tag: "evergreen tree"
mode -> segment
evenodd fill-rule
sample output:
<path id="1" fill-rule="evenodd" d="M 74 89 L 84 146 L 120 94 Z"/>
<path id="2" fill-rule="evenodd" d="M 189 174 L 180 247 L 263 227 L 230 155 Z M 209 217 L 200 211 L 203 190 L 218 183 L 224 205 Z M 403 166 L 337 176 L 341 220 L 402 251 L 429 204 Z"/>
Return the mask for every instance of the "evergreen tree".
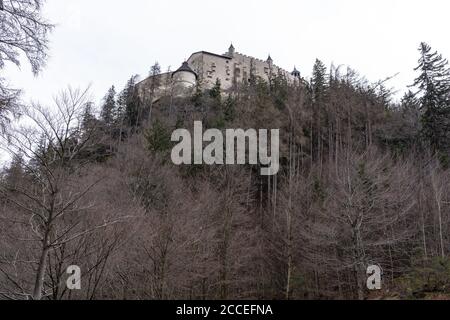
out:
<path id="1" fill-rule="evenodd" d="M 158 62 L 154 62 L 156 63 L 152 66 L 151 66 L 149 74 L 150 77 L 160 75 L 161 73 L 161 67 L 159 63 Z"/>
<path id="2" fill-rule="evenodd" d="M 200 108 L 202 106 L 203 102 L 203 93 L 202 89 L 201 82 L 200 80 L 196 83 L 194 91 L 191 97 L 191 101 L 196 108 Z"/>
<path id="3" fill-rule="evenodd" d="M 121 93 L 119 97 L 119 105 L 121 105 L 121 109 L 123 113 L 124 123 L 129 127 L 136 127 L 140 125 L 140 100 L 137 93 L 136 86 L 138 75 L 133 75 L 128 81 L 125 88 Z"/>
<path id="4" fill-rule="evenodd" d="M 230 94 L 225 102 L 224 107 L 224 113 L 225 121 L 229 121 L 227 122 L 234 121 L 236 112 L 235 107 L 235 101 L 231 95 L 232 94 Z"/>
<path id="5" fill-rule="evenodd" d="M 90 103 L 86 103 L 83 115 L 82 122 L 82 127 L 86 132 L 86 129 L 90 127 L 96 120 L 95 116 L 93 113 L 93 103 L 89 102 Z"/>
<path id="6" fill-rule="evenodd" d="M 407 93 L 405 93 L 401 100 L 401 106 L 403 110 L 419 110 L 420 108 L 420 104 L 416 96 L 413 92 L 409 90 Z"/>
<path id="7" fill-rule="evenodd" d="M 415 80 L 414 84 L 419 90 L 420 98 L 419 98 L 422 114 L 422 135 L 430 144 L 435 151 L 444 151 L 449 147 L 450 129 L 450 71 L 448 68 L 448 61 L 436 52 L 432 52 L 430 46 L 425 43 L 421 43 L 419 50 L 421 56 L 419 60 L 419 65 L 415 70 L 420 72 L 420 76 Z"/>
<path id="8" fill-rule="evenodd" d="M 152 127 L 148 129 L 145 135 L 148 150 L 155 152 L 162 152 L 166 151 L 170 149 L 172 145 L 171 140 L 171 132 L 163 123 L 158 120 L 156 120 Z"/>
<path id="9" fill-rule="evenodd" d="M 317 58 L 313 68 L 313 72 L 311 81 L 311 85 L 313 96 L 314 101 L 317 102 L 321 100 L 324 96 L 326 91 L 327 85 L 327 69 L 323 62 L 318 59 Z"/>
<path id="10" fill-rule="evenodd" d="M 310 131 L 312 143 L 311 146 L 311 155 L 321 160 L 323 156 L 324 146 L 327 141 L 324 141 L 323 137 L 327 136 L 326 129 L 330 127 L 328 123 L 325 99 L 328 86 L 328 82 L 327 69 L 323 62 L 318 59 L 316 59 L 313 69 L 310 88 L 311 98 L 311 116 Z"/>
<path id="11" fill-rule="evenodd" d="M 217 78 L 214 87 L 210 90 L 209 94 L 211 98 L 212 98 L 219 103 L 221 102 L 221 83 L 219 78 Z"/>
<path id="12" fill-rule="evenodd" d="M 126 119 L 127 117 L 127 111 L 129 103 L 132 101 L 133 96 L 135 88 L 135 80 L 137 76 L 132 76 L 127 82 L 127 83 L 124 88 L 120 93 L 118 96 L 117 101 L 116 118 L 119 119 Z"/>
<path id="13" fill-rule="evenodd" d="M 156 63 L 151 67 L 149 74 L 150 79 L 149 88 L 149 93 L 144 99 L 145 110 L 145 114 L 142 116 L 147 120 L 152 120 L 152 115 L 153 105 L 155 98 L 155 94 L 157 90 L 161 87 L 161 68 L 158 62 L 154 62 Z"/>
<path id="14" fill-rule="evenodd" d="M 114 114 L 114 118 L 117 125 L 119 125 L 123 123 L 126 115 L 126 101 L 127 103 L 126 94 L 126 88 L 125 88 L 117 95 L 116 108 Z"/>
<path id="15" fill-rule="evenodd" d="M 4 181 L 5 183 L 8 187 L 14 187 L 23 177 L 25 173 L 24 166 L 25 168 L 25 162 L 22 154 L 15 154 L 12 159 L 10 164 L 8 168 L 5 169 Z"/>
<path id="16" fill-rule="evenodd" d="M 286 78 L 283 74 L 279 73 L 277 75 L 272 77 L 272 79 L 270 83 L 270 94 L 273 101 L 273 102 L 278 109 L 284 109 L 287 98 L 287 94 L 288 94 L 287 90 L 288 84 Z"/>
<path id="17" fill-rule="evenodd" d="M 101 114 L 101 118 L 104 122 L 105 125 L 110 126 L 114 123 L 114 121 L 116 110 L 117 105 L 116 104 L 116 91 L 114 86 L 112 86 L 108 91 L 104 99 L 104 102 L 102 108 Z"/>
<path id="18" fill-rule="evenodd" d="M 155 90 L 161 86 L 161 80 L 159 76 L 161 73 L 161 68 L 158 62 L 154 62 L 156 63 L 150 68 L 149 76 L 151 79 L 150 88 L 151 97 L 149 98 L 153 98 L 153 97 Z"/>

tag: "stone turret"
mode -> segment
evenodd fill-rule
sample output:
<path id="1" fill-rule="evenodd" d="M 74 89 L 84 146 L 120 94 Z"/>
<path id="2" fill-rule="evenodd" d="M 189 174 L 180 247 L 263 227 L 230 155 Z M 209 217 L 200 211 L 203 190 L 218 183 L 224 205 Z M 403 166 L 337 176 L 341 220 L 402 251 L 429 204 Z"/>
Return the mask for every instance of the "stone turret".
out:
<path id="1" fill-rule="evenodd" d="M 294 65 L 294 69 L 292 73 L 291 71 L 291 75 L 297 79 L 300 79 L 301 78 L 301 74 L 300 71 L 297 70 L 295 66 Z"/>
<path id="2" fill-rule="evenodd" d="M 172 78 L 175 85 L 188 88 L 189 87 L 191 87 L 195 85 L 198 77 L 196 73 L 192 70 L 188 63 L 185 61 L 179 69 L 174 72 L 173 71 Z"/>
<path id="3" fill-rule="evenodd" d="M 231 58 L 233 58 L 235 53 L 235 46 L 234 48 L 233 44 L 231 44 L 226 55 L 227 56 Z"/>

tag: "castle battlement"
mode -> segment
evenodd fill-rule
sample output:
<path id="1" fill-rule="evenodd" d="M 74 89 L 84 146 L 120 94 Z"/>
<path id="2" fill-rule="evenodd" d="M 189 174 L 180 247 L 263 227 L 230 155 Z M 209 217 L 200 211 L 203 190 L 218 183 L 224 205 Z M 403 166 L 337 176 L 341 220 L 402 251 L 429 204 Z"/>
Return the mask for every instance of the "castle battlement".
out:
<path id="1" fill-rule="evenodd" d="M 294 72 L 290 72 L 274 64 L 270 55 L 266 61 L 242 53 L 236 52 L 232 44 L 225 54 L 218 54 L 206 51 L 199 51 L 192 54 L 187 61 L 185 61 L 179 69 L 169 74 L 164 75 L 164 80 L 160 82 L 161 78 L 150 77 L 138 84 L 138 89 L 142 95 L 146 95 L 150 88 L 154 89 L 154 82 L 158 80 L 158 91 L 184 92 L 199 83 L 203 89 L 208 89 L 213 87 L 218 79 L 220 81 L 222 89 L 226 91 L 236 87 L 240 83 L 244 83 L 255 77 L 268 81 L 272 77 L 278 75 L 284 76 L 289 83 L 300 83 L 300 73 L 294 68 Z"/>

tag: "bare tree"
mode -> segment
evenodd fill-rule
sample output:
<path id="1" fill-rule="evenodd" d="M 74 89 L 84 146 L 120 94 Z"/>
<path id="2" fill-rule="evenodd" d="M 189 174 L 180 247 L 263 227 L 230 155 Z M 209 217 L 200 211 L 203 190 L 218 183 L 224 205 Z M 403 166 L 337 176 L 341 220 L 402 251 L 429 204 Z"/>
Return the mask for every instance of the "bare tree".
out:
<path id="1" fill-rule="evenodd" d="M 36 74 L 41 70 L 46 61 L 48 48 L 48 36 L 53 26 L 42 17 L 42 8 L 43 0 L 2 0 L 0 4 L 0 71 L 8 61 L 18 66 L 21 66 L 20 55 L 24 54 L 31 65 L 33 73 Z M 7 113 L 16 111 L 18 107 L 19 90 L 15 90 L 7 87 L 2 77 L 0 77 L 0 124 L 4 125 L 8 120 Z"/>
<path id="2" fill-rule="evenodd" d="M 404 164 L 396 163 L 386 155 L 382 157 L 376 156 L 376 151 L 372 149 L 360 155 L 350 152 L 348 157 L 341 160 L 339 173 L 330 180 L 328 191 L 329 196 L 324 204 L 325 209 L 320 216 L 322 221 L 329 221 L 317 225 L 317 230 L 323 239 L 329 239 L 329 243 L 338 244 L 341 268 L 352 273 L 354 291 L 358 299 L 364 299 L 364 287 L 365 271 L 368 265 L 376 263 L 384 264 L 387 253 L 393 246 L 408 238 L 413 232 L 412 227 L 407 221 L 407 217 L 412 214 L 416 206 L 415 177 L 409 163 Z M 326 229 L 325 233 L 320 232 Z"/>
<path id="3" fill-rule="evenodd" d="M 91 202 L 85 203 L 86 196 L 103 178 L 97 179 L 86 185 L 78 184 L 78 177 L 83 174 L 84 163 L 82 157 L 82 153 L 92 142 L 94 127 L 85 132 L 82 131 L 82 117 L 84 108 L 88 98 L 88 90 L 83 91 L 68 89 L 55 99 L 55 111 L 53 112 L 37 104 L 23 110 L 25 124 L 12 128 L 2 146 L 10 155 L 21 155 L 24 159 L 24 166 L 30 174 L 30 183 L 11 185 L 2 185 L 0 191 L 4 198 L 25 216 L 20 221 L 22 226 L 26 225 L 29 231 L 20 233 L 21 238 L 17 237 L 17 241 L 23 241 L 31 244 L 37 255 L 31 259 L 32 269 L 35 275 L 31 294 L 26 287 L 19 293 L 28 295 L 32 299 L 39 300 L 48 294 L 44 289 L 45 274 L 48 264 L 49 254 L 53 251 L 84 236 L 111 225 L 123 221 L 125 217 L 111 218 L 106 214 L 100 219 L 101 223 L 89 223 L 83 218 L 95 204 Z M 11 221 L 15 216 L 13 212 L 5 217 Z"/>
<path id="4" fill-rule="evenodd" d="M 42 10 L 43 0 L 6 0 L 3 4 L 3 8 L 0 14 L 0 69 L 4 66 L 6 62 L 11 62 L 19 66 L 21 65 L 19 57 L 21 53 L 25 54 L 32 67 L 33 73 L 38 73 L 45 63 L 47 57 L 48 45 L 48 36 L 53 27 L 53 25 L 46 21 L 42 16 Z"/>

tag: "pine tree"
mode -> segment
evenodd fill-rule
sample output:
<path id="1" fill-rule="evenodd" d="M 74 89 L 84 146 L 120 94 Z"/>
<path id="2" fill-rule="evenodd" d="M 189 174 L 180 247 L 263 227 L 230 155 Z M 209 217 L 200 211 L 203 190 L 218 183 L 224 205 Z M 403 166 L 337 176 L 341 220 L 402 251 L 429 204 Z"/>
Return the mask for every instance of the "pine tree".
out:
<path id="1" fill-rule="evenodd" d="M 201 80 L 200 80 L 196 83 L 194 91 L 191 97 L 191 101 L 196 108 L 200 108 L 203 104 L 203 93 L 202 89 Z"/>
<path id="2" fill-rule="evenodd" d="M 156 63 L 152 66 L 151 66 L 149 74 L 150 77 L 160 75 L 161 73 L 161 67 L 159 63 L 158 62 L 154 62 Z"/>
<path id="3" fill-rule="evenodd" d="M 156 63 L 150 68 L 149 76 L 151 79 L 150 88 L 151 99 L 153 99 L 154 94 L 155 90 L 161 86 L 161 80 L 159 76 L 161 73 L 161 68 L 158 62 L 154 62 Z"/>
<path id="4" fill-rule="evenodd" d="M 219 104 L 221 101 L 221 82 L 219 78 L 217 78 L 214 86 L 210 91 L 209 93 L 210 97 L 217 101 Z"/>
<path id="5" fill-rule="evenodd" d="M 419 102 L 416 96 L 413 92 L 409 90 L 407 93 L 405 93 L 401 100 L 401 106 L 403 110 L 411 110 L 409 109 L 415 110 L 419 110 L 420 106 Z"/>
<path id="6" fill-rule="evenodd" d="M 152 114 L 154 99 L 155 101 L 156 92 L 161 86 L 161 68 L 158 62 L 154 62 L 156 63 L 151 67 L 149 74 L 149 76 L 151 80 L 149 86 L 149 95 L 144 99 L 144 103 L 147 110 L 145 111 L 149 113 L 144 116 L 149 119 L 150 123 L 152 120 Z"/>
<path id="7" fill-rule="evenodd" d="M 113 125 L 115 116 L 116 108 L 117 107 L 116 102 L 116 91 L 114 86 L 112 86 L 108 91 L 104 99 L 104 103 L 103 104 L 101 114 L 101 118 L 106 126 L 110 126 Z"/>
<path id="8" fill-rule="evenodd" d="M 148 129 L 145 135 L 148 150 L 155 152 L 163 152 L 169 150 L 171 147 L 171 132 L 163 123 L 158 120 L 156 120 L 152 127 Z"/>
<path id="9" fill-rule="evenodd" d="M 126 91 L 126 87 L 117 95 L 116 108 L 114 114 L 115 124 L 119 125 L 124 122 L 124 120 L 126 116 L 126 108 L 127 100 Z"/>
<path id="10" fill-rule="evenodd" d="M 25 169 L 25 162 L 22 154 L 15 154 L 12 159 L 10 164 L 8 168 L 5 169 L 4 182 L 9 188 L 14 187 L 23 177 L 25 172 L 24 167 Z"/>
<path id="11" fill-rule="evenodd" d="M 279 73 L 278 74 L 272 77 L 270 84 L 270 95 L 275 106 L 279 109 L 284 109 L 287 98 L 287 93 L 288 95 L 287 88 L 288 86 L 286 78 L 283 74 Z"/>
<path id="12" fill-rule="evenodd" d="M 140 116 L 139 112 L 140 106 L 140 100 L 137 94 L 136 84 L 138 77 L 137 75 L 133 75 L 128 81 L 125 87 L 119 96 L 118 101 L 118 117 L 123 120 L 125 125 L 129 127 L 135 127 L 139 125 L 139 120 Z"/>
<path id="13" fill-rule="evenodd" d="M 93 103 L 90 102 L 85 104 L 84 111 L 82 121 L 82 126 L 83 130 L 85 130 L 89 128 L 95 121 L 96 119 L 94 114 L 93 113 Z"/>
<path id="14" fill-rule="evenodd" d="M 430 46 L 425 43 L 421 43 L 419 50 L 421 56 L 419 60 L 419 65 L 415 70 L 420 72 L 420 76 L 415 80 L 414 84 L 419 90 L 420 97 L 419 100 L 421 106 L 422 116 L 422 135 L 430 144 L 435 151 L 444 151 L 449 147 L 450 129 L 450 71 L 448 68 L 448 61 L 436 52 L 432 52 Z"/>
<path id="15" fill-rule="evenodd" d="M 314 101 L 317 102 L 321 100 L 324 96 L 326 91 L 327 85 L 327 69 L 323 62 L 318 59 L 317 58 L 313 68 L 313 72 L 311 81 L 311 85 L 313 96 Z"/>
<path id="16" fill-rule="evenodd" d="M 225 101 L 224 108 L 224 115 L 225 121 L 231 122 L 232 121 L 235 119 L 236 111 L 235 101 L 231 95 L 232 94 L 229 94 L 227 100 Z"/>
<path id="17" fill-rule="evenodd" d="M 314 156 L 321 161 L 324 153 L 324 141 L 323 137 L 328 136 L 323 132 L 324 128 L 329 127 L 327 117 L 325 102 L 325 99 L 328 86 L 327 79 L 328 79 L 326 66 L 318 59 L 316 59 L 313 69 L 311 84 L 311 107 L 312 107 L 310 128 L 311 132 L 311 155 Z"/>

